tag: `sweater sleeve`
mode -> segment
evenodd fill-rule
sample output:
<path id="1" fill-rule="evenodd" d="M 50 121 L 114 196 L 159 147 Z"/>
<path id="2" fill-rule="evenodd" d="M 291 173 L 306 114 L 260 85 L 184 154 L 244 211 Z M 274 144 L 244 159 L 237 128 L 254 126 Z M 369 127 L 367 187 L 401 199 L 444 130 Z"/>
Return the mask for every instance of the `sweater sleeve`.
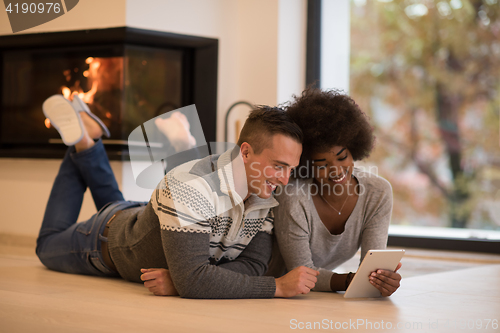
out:
<path id="1" fill-rule="evenodd" d="M 218 265 L 219 267 L 251 276 L 261 276 L 265 274 L 267 270 L 269 261 L 272 253 L 272 235 L 266 232 L 259 231 L 237 258 L 229 262 Z"/>
<path id="2" fill-rule="evenodd" d="M 314 266 L 310 244 L 310 227 L 307 213 L 302 203 L 297 195 L 281 195 L 279 199 L 280 205 L 274 209 L 275 213 L 275 232 L 280 251 L 288 271 L 300 266 L 304 266 L 320 271 L 316 285 L 312 290 L 319 291 L 331 291 L 330 282 L 333 271 Z"/>
<path id="3" fill-rule="evenodd" d="M 209 259 L 209 234 L 202 233 L 162 230 L 161 234 L 164 251 L 173 283 L 181 297 L 190 298 L 273 298 L 276 287 L 274 277 L 258 276 L 251 276 L 235 272 L 238 267 L 234 265 L 228 269 L 210 264 Z M 246 263 L 242 258 L 239 265 L 246 270 L 250 270 L 247 265 L 252 266 L 252 263 Z"/>
<path id="4" fill-rule="evenodd" d="M 373 194 L 368 198 L 366 214 L 366 218 L 364 222 L 361 238 L 361 253 L 360 264 L 368 251 L 374 249 L 385 249 L 387 245 L 388 234 L 388 230 L 391 219 L 393 202 L 392 186 L 385 179 L 381 179 L 381 183 L 377 187 Z"/>

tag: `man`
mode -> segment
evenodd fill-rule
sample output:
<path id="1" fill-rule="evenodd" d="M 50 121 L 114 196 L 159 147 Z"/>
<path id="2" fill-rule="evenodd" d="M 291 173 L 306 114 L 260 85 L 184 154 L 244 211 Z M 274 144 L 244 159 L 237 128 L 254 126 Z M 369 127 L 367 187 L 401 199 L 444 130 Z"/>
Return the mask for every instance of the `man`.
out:
<path id="1" fill-rule="evenodd" d="M 271 208 L 278 205 L 271 193 L 279 185 L 286 185 L 292 169 L 300 162 L 302 133 L 281 109 L 261 107 L 253 111 L 244 126 L 237 147 L 219 156 L 215 155 L 183 164 L 169 172 L 158 186 L 147 204 L 124 201 L 110 167 L 101 141 L 97 140 L 103 133 L 104 127 L 83 103 L 70 103 L 61 96 L 55 95 L 44 103 L 44 112 L 69 147 L 51 192 L 37 243 L 37 254 L 44 265 L 51 269 L 65 272 L 103 276 L 120 276 L 129 281 L 141 282 L 156 295 L 177 295 L 192 298 L 253 298 L 288 297 L 307 292 L 314 286 L 318 272 L 307 267 L 300 267 L 279 278 L 264 276 L 271 253 L 271 237 L 273 217 Z M 86 222 L 75 224 L 87 186 L 91 191 L 98 213 Z"/>

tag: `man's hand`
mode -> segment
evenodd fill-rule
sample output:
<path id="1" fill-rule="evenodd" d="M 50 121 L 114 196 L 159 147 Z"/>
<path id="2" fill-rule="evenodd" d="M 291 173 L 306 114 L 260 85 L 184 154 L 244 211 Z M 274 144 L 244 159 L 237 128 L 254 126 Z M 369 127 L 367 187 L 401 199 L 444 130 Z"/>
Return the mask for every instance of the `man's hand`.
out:
<path id="1" fill-rule="evenodd" d="M 370 283 L 374 286 L 381 292 L 382 296 L 386 297 L 391 295 L 399 288 L 401 279 L 401 275 L 396 272 L 401 268 L 402 264 L 400 262 L 394 272 L 387 270 L 378 270 L 371 273 L 369 277 Z"/>
<path id="2" fill-rule="evenodd" d="M 300 266 L 287 273 L 287 274 L 281 277 L 276 279 L 276 288 L 275 297 L 292 297 L 298 294 L 307 294 L 314 287 L 317 280 L 316 276 L 318 276 L 319 272 L 310 268 L 304 266 Z"/>
<path id="3" fill-rule="evenodd" d="M 152 268 L 148 269 L 141 269 L 142 274 L 141 276 L 141 280 L 144 281 L 144 286 L 149 289 L 150 292 L 157 296 L 175 296 L 179 295 L 173 284 L 169 271 L 167 269 L 159 268 Z"/>

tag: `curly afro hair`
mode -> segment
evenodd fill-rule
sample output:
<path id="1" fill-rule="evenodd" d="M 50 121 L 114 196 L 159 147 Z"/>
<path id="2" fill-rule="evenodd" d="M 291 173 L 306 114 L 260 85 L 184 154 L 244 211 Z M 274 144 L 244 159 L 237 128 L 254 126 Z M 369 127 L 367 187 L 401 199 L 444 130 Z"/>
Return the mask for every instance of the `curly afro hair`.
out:
<path id="1" fill-rule="evenodd" d="M 347 147 L 355 161 L 364 159 L 369 156 L 374 146 L 375 138 L 373 134 L 373 128 L 370 124 L 367 116 L 351 98 L 338 90 L 323 91 L 317 88 L 309 87 L 299 96 L 294 96 L 294 100 L 285 108 L 290 116 L 299 126 L 303 133 L 303 151 L 305 160 L 312 154 L 325 152 L 334 146 Z"/>

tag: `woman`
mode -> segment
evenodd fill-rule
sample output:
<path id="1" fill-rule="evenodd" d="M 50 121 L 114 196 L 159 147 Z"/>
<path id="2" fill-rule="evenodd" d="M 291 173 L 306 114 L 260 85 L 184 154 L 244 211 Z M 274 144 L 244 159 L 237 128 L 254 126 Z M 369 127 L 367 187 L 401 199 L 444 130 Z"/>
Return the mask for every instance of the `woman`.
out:
<path id="1" fill-rule="evenodd" d="M 277 198 L 280 204 L 275 210 L 275 229 L 280 251 L 288 271 L 299 266 L 305 266 L 321 271 L 314 290 L 325 291 L 345 291 L 355 274 L 335 274 L 332 270 L 352 257 L 361 247 L 361 261 L 369 249 L 386 249 L 388 231 L 392 210 L 392 187 L 386 180 L 374 174 L 366 172 L 354 167 L 354 161 L 361 160 L 369 155 L 373 147 L 374 141 L 373 131 L 367 117 L 350 97 L 337 91 L 323 91 L 319 89 L 309 88 L 293 101 L 286 110 L 302 130 L 304 135 L 303 153 L 300 166 L 295 171 L 295 180 L 290 182 L 279 194 Z M 395 271 L 378 270 L 370 275 L 370 282 L 385 296 L 390 296 L 398 288 L 401 277 L 396 271 L 401 267 L 400 263 Z"/>

